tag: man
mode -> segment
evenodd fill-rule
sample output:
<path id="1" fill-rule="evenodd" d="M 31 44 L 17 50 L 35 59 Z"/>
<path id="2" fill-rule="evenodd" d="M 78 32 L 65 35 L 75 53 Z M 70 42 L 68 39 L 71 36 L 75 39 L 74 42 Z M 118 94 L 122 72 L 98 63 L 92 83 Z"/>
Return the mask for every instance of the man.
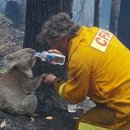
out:
<path id="1" fill-rule="evenodd" d="M 65 81 L 51 74 L 47 76 L 43 81 L 47 84 L 53 84 L 57 93 L 62 97 L 74 103 L 78 103 L 84 100 L 88 95 L 97 105 L 97 106 L 84 114 L 77 122 L 76 130 L 112 130 L 110 129 L 118 130 L 122 130 L 130 129 L 130 51 L 111 33 L 107 31 L 94 27 L 88 28 L 84 26 L 79 26 L 74 23 L 66 13 L 59 13 L 51 18 L 43 25 L 42 30 L 39 36 L 41 40 L 46 40 L 53 50 L 49 52 L 62 53 L 67 57 L 67 64 L 68 74 L 69 80 Z"/>

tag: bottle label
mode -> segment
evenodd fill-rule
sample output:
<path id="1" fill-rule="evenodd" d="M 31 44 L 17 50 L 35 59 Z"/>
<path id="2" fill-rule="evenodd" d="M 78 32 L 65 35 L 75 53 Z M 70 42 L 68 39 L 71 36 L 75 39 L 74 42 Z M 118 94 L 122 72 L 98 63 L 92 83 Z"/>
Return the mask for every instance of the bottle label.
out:
<path id="1" fill-rule="evenodd" d="M 53 60 L 53 56 L 52 55 L 48 53 L 45 58 L 45 59 L 47 62 L 51 62 Z"/>

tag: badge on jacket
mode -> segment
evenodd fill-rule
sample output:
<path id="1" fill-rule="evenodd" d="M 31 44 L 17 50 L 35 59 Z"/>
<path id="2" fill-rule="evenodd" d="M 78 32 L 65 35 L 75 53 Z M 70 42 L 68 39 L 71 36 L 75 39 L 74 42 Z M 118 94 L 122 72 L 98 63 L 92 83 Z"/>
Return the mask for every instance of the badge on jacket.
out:
<path id="1" fill-rule="evenodd" d="M 93 40 L 90 46 L 96 49 L 100 50 L 100 51 L 105 53 L 106 50 L 112 38 L 113 34 L 111 32 L 101 29 L 100 28 Z"/>

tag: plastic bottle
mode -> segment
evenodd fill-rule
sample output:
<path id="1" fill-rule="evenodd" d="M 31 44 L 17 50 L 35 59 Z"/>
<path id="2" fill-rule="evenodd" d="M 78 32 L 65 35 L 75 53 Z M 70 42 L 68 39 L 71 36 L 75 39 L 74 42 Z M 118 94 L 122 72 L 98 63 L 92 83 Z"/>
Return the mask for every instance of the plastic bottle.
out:
<path id="1" fill-rule="evenodd" d="M 42 61 L 51 62 L 49 63 L 56 64 L 63 65 L 65 61 L 65 56 L 61 54 L 51 53 L 50 53 L 46 51 L 41 52 L 43 53 L 37 52 L 36 55 L 38 57 L 40 57 Z"/>

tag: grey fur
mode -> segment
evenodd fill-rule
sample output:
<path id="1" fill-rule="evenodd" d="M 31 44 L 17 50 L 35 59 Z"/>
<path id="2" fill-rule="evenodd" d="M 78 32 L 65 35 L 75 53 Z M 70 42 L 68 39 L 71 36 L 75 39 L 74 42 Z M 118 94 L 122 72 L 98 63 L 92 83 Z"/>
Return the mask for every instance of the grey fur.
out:
<path id="1" fill-rule="evenodd" d="M 7 112 L 14 114 L 21 115 L 29 115 L 33 114 L 37 107 L 37 98 L 33 93 L 34 90 L 38 88 L 42 81 L 42 79 L 45 75 L 44 74 L 40 76 L 35 78 L 30 78 L 33 76 L 32 73 L 31 69 L 33 66 L 36 58 L 35 56 L 35 52 L 33 49 L 27 48 L 18 51 L 12 54 L 5 57 L 5 62 L 8 67 L 8 72 L 2 76 L 0 78 L 0 109 Z"/>

